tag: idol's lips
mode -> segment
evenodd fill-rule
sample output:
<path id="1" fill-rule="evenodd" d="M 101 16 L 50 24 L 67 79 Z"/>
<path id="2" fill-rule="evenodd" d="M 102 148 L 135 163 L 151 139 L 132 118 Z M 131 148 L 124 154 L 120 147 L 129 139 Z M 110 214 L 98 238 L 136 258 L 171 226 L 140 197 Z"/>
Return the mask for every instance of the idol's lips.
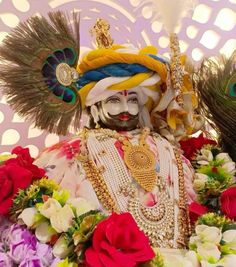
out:
<path id="1" fill-rule="evenodd" d="M 119 117 L 120 120 L 124 121 L 128 121 L 130 118 L 131 117 L 127 114 L 121 114 Z"/>

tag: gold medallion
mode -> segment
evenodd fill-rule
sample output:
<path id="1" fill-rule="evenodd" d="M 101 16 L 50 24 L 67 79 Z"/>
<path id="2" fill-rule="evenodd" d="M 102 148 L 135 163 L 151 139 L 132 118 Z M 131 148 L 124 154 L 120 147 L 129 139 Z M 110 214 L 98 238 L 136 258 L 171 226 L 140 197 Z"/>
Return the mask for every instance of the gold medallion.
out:
<path id="1" fill-rule="evenodd" d="M 131 173 L 132 176 L 142 188 L 149 192 L 153 189 L 156 184 L 157 180 L 157 176 L 155 168 L 156 165 L 155 160 L 155 156 L 148 146 L 144 144 L 138 145 L 133 145 L 127 140 L 126 139 L 123 143 L 124 155 L 124 160 Z"/>

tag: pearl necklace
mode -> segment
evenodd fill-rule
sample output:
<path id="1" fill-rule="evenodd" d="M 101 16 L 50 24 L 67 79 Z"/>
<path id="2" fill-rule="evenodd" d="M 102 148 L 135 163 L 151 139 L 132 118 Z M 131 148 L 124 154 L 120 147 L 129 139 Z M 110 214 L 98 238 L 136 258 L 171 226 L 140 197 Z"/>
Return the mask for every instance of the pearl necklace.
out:
<path id="1" fill-rule="evenodd" d="M 140 199 L 139 194 L 140 189 L 138 184 L 142 184 L 136 179 L 137 184 L 134 183 L 132 169 L 129 173 L 125 164 L 114 145 L 114 141 L 118 140 L 123 143 L 124 154 L 125 152 L 125 146 L 132 147 L 131 141 L 133 140 L 114 131 L 107 129 L 100 129 L 96 130 L 83 130 L 82 138 L 87 157 L 87 162 L 90 162 L 89 166 L 82 163 L 88 178 L 91 182 L 100 201 L 107 210 L 123 212 L 128 211 L 132 214 L 140 228 L 149 236 L 152 244 L 156 246 L 167 247 L 177 247 L 182 242 L 183 244 L 184 236 L 179 243 L 179 236 L 183 231 L 179 228 L 178 221 L 179 223 L 178 213 L 179 211 L 178 204 L 174 197 L 178 200 L 179 196 L 178 193 L 168 192 L 165 185 L 165 180 L 160 176 L 155 182 L 155 186 L 158 197 L 158 203 L 151 207 L 147 207 L 143 205 Z M 144 140 L 149 132 L 145 129 L 141 135 L 139 145 L 142 144 L 142 136 Z M 168 161 L 174 161 L 171 157 Z M 181 168 L 180 163 L 177 168 Z"/>

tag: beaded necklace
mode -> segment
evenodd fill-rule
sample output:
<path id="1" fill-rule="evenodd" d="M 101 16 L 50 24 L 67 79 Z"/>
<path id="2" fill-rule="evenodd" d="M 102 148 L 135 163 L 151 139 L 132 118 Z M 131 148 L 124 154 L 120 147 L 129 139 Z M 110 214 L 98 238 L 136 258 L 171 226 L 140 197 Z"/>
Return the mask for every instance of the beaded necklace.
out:
<path id="1" fill-rule="evenodd" d="M 141 172 L 139 166 L 143 164 L 150 173 L 154 172 L 155 156 L 146 143 L 145 140 L 149 132 L 146 128 L 143 130 L 140 136 L 138 145 L 131 144 L 131 138 L 122 135 L 114 131 L 107 129 L 99 129 L 97 130 L 83 130 L 80 135 L 82 140 L 81 155 L 77 158 L 82 164 L 87 176 L 91 183 L 96 193 L 99 200 L 107 211 L 114 211 L 123 212 L 128 211 L 132 214 L 140 228 L 150 237 L 151 242 L 154 246 L 169 247 L 183 247 L 186 243 L 185 239 L 188 229 L 188 222 L 186 212 L 186 198 L 184 186 L 184 179 L 182 163 L 177 154 L 174 155 L 178 164 L 177 174 L 178 180 L 175 187 L 178 192 L 172 194 L 176 196 L 172 198 L 166 190 L 165 181 L 161 175 L 157 177 L 156 172 L 155 182 L 147 183 L 144 180 Z M 146 191 L 152 190 L 154 186 L 158 196 L 158 203 L 151 207 L 146 207 L 141 201 L 139 197 L 139 186 Z M 123 145 L 124 155 L 124 159 L 121 158 L 114 144 L 115 140 L 119 140 Z M 170 157 L 169 161 L 174 160 Z"/>

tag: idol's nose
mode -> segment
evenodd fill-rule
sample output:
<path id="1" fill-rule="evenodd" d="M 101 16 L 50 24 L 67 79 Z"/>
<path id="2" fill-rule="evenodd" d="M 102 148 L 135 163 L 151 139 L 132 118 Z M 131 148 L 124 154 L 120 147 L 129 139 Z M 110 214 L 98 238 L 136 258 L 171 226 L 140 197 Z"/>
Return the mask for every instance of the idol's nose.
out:
<path id="1" fill-rule="evenodd" d="M 124 112 L 128 112 L 128 103 L 126 101 L 122 101 L 122 111 Z"/>

